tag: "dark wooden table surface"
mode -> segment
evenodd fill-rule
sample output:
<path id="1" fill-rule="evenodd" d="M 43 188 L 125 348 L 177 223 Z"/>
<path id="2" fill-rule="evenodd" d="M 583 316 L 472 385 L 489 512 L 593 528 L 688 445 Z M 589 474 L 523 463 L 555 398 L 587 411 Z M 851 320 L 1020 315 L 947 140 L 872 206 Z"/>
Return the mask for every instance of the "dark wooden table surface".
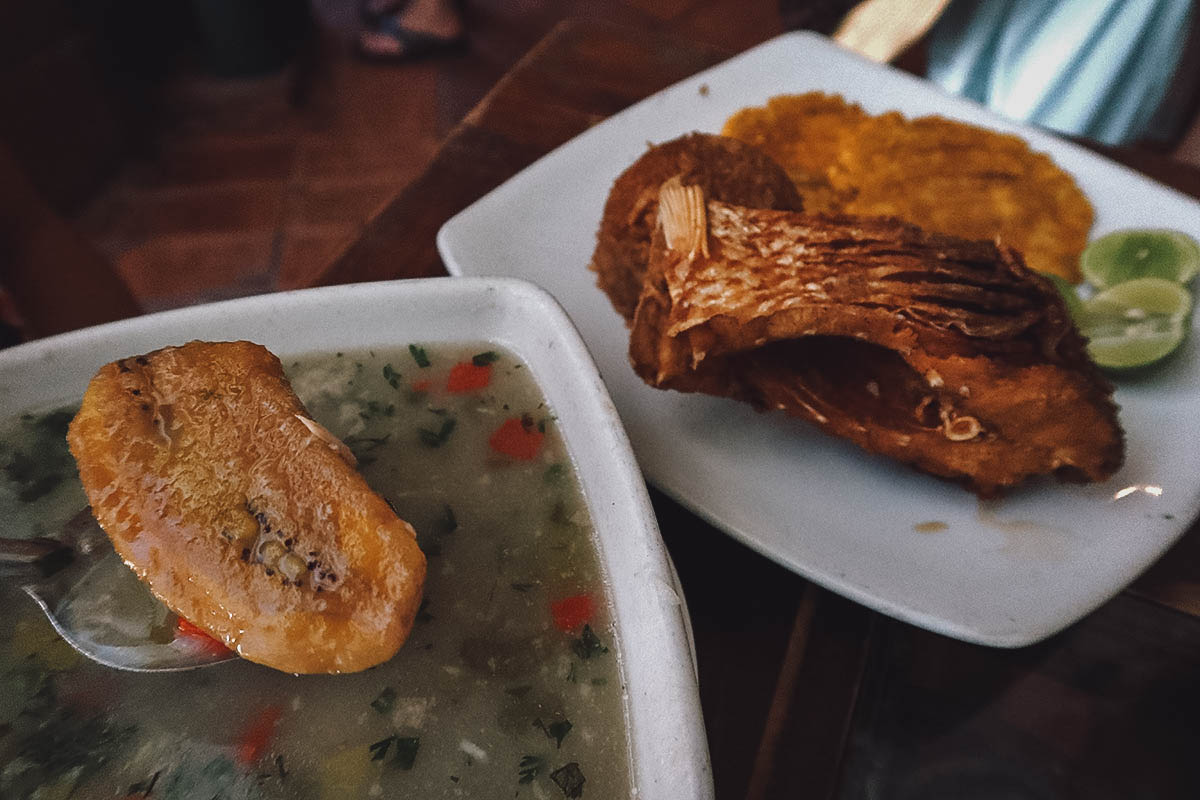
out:
<path id="1" fill-rule="evenodd" d="M 695 630 L 701 692 L 717 793 L 720 798 L 801 797 L 946 798 L 955 797 L 1198 797 L 1200 792 L 1200 654 L 1200 532 L 1196 527 L 1128 592 L 1048 642 L 1017 651 L 1001 651 L 963 644 L 895 622 L 817 588 L 750 551 L 659 494 L 653 494 L 661 530 L 681 575 Z M 323 284 L 444 275 L 434 236 L 447 219 L 546 153 L 619 110 L 731 55 L 656 32 L 581 22 L 561 25 L 519 62 L 451 134 L 426 172 L 392 201 L 317 281 Z M 1200 171 L 1146 150 L 1105 150 L 1108 155 L 1185 192 L 1200 197 Z"/>

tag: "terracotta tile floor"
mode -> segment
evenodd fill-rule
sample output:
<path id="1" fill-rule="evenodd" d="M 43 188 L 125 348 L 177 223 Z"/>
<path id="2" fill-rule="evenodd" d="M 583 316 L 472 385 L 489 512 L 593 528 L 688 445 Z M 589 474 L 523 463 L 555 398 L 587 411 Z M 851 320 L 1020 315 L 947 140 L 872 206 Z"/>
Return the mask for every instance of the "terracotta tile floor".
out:
<path id="1" fill-rule="evenodd" d="M 354 0 L 318 0 L 313 6 L 322 30 L 314 49 L 315 68 L 302 76 L 298 69 L 259 79 L 221 80 L 193 74 L 178 75 L 168 87 L 165 116 L 152 153 L 130 163 L 113 183 L 75 222 L 117 268 L 147 311 L 303 285 L 351 241 L 369 217 L 421 171 L 446 133 L 523 53 L 563 18 L 593 16 L 640 25 L 664 25 L 684 35 L 733 50 L 744 49 L 781 31 L 776 2 L 745 4 L 738 0 L 522 0 L 479 0 L 466 6 L 470 45 L 466 53 L 401 65 L 367 65 L 353 56 L 350 44 L 358 11 Z M 302 104 L 288 102 L 298 88 L 307 97 Z"/>

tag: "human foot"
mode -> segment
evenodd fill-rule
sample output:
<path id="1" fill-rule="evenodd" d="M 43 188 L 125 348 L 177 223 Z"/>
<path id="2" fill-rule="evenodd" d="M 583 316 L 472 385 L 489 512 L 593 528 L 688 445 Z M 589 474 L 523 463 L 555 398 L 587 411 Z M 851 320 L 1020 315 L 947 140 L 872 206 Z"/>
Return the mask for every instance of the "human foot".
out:
<path id="1" fill-rule="evenodd" d="M 412 59 L 459 47 L 464 41 L 463 23 L 457 4 L 452 0 L 410 0 L 392 14 L 383 17 L 373 28 L 360 34 L 358 44 L 359 53 L 367 58 L 393 61 Z M 388 0 L 369 0 L 364 9 L 369 13 L 374 9 L 382 8 Z"/>

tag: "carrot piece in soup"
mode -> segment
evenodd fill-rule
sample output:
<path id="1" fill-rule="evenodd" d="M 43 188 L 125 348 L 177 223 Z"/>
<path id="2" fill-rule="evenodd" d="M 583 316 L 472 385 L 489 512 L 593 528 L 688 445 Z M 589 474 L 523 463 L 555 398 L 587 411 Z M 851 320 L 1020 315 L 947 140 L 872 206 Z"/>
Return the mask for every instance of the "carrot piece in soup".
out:
<path id="1" fill-rule="evenodd" d="M 594 605 L 592 597 L 588 593 L 564 598 L 551 604 L 551 612 L 556 627 L 563 632 L 574 633 L 591 620 L 594 612 Z"/>
<path id="2" fill-rule="evenodd" d="M 176 637 L 185 639 L 212 653 L 220 653 L 229 650 L 223 643 L 209 634 L 203 629 L 182 617 L 178 617 L 175 632 Z"/>
<path id="3" fill-rule="evenodd" d="M 447 382 L 447 390 L 452 393 L 465 393 L 485 388 L 491 383 L 491 365 L 477 365 L 469 360 L 455 364 L 450 371 Z"/>
<path id="4" fill-rule="evenodd" d="M 265 754 L 274 736 L 275 730 L 282 715 L 282 707 L 275 705 L 264 707 L 243 731 L 237 742 L 237 761 L 246 767 L 258 762 Z"/>
<path id="5" fill-rule="evenodd" d="M 493 433 L 489 440 L 489 445 L 494 451 L 518 460 L 533 460 L 540 451 L 544 437 L 543 433 L 539 431 L 530 418 L 526 417 L 514 417 L 507 420 Z"/>

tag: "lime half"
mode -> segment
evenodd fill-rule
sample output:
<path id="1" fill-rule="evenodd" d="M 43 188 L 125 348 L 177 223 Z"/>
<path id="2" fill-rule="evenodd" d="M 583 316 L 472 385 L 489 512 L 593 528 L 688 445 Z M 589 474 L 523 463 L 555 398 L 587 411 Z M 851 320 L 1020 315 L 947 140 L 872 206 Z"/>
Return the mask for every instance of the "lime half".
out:
<path id="1" fill-rule="evenodd" d="M 1106 290 L 1083 302 L 1078 322 L 1082 332 L 1089 338 L 1088 352 L 1099 366 L 1116 369 L 1127 369 L 1149 365 L 1165 357 L 1177 348 L 1186 335 L 1192 302 L 1190 293 L 1177 283 L 1160 278 L 1150 277 L 1125 282 Z"/>
<path id="2" fill-rule="evenodd" d="M 1048 273 L 1042 273 L 1042 276 L 1049 279 L 1063 299 L 1070 317 L 1077 322 L 1082 312 L 1082 301 L 1074 285 L 1060 276 Z"/>
<path id="3" fill-rule="evenodd" d="M 1200 244 L 1188 234 L 1172 230 L 1141 229 L 1116 231 L 1096 239 L 1085 248 L 1080 257 L 1080 265 L 1083 276 L 1098 289 L 1105 289 L 1131 280 L 1154 277 L 1185 284 L 1200 271 Z"/>

